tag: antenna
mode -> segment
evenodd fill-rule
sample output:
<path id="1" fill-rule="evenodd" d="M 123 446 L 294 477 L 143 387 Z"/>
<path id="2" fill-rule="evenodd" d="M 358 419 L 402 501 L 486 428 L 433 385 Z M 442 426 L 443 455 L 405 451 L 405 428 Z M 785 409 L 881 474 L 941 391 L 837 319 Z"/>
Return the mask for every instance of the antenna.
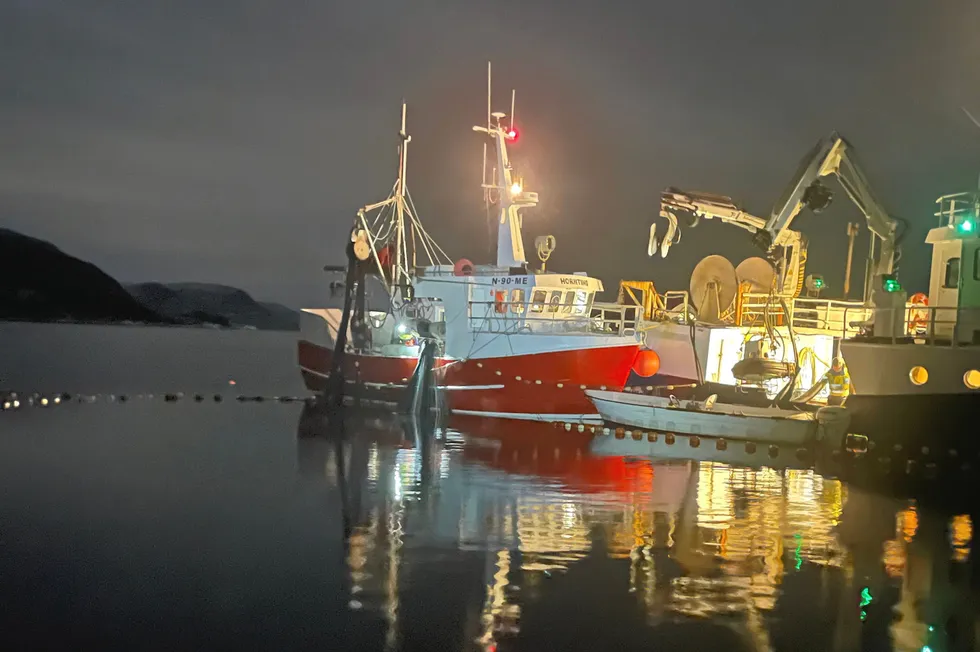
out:
<path id="1" fill-rule="evenodd" d="M 969 111 L 965 106 L 961 106 L 962 111 L 964 112 L 974 125 L 980 128 L 980 123 Z M 978 176 L 978 190 L 980 190 L 980 176 Z"/>
<path id="2" fill-rule="evenodd" d="M 487 145 L 484 141 L 483 148 L 483 161 L 482 182 L 484 187 L 485 193 L 485 197 L 487 196 L 486 187 L 487 183 L 486 174 L 487 161 L 486 157 L 487 151 Z"/>
<path id="3" fill-rule="evenodd" d="M 488 245 L 491 257 L 493 256 L 493 249 L 495 244 L 493 236 L 494 235 L 493 222 L 491 219 L 490 204 L 490 190 L 487 183 L 486 173 L 487 163 L 487 142 L 483 143 L 483 166 L 482 183 L 484 194 L 486 218 L 488 233 Z"/>
<path id="4" fill-rule="evenodd" d="M 488 241 L 491 258 L 493 255 L 495 243 L 493 237 L 494 233 L 493 222 L 490 218 L 490 189 L 487 185 L 486 173 L 487 161 L 487 143 L 484 141 L 483 150 L 483 183 L 488 232 Z M 492 109 L 491 105 L 492 91 L 492 62 L 488 61 L 487 74 L 487 129 L 489 133 L 491 126 L 491 113 Z"/>
<path id="5" fill-rule="evenodd" d="M 488 93 L 487 102 L 487 126 L 488 130 L 492 127 L 491 120 L 491 99 L 492 95 L 491 80 L 491 63 L 492 62 L 488 61 L 488 70 L 487 89 Z"/>
<path id="6" fill-rule="evenodd" d="M 515 109 L 516 89 L 512 89 L 512 98 L 510 120 L 510 130 L 513 131 L 514 125 Z"/>

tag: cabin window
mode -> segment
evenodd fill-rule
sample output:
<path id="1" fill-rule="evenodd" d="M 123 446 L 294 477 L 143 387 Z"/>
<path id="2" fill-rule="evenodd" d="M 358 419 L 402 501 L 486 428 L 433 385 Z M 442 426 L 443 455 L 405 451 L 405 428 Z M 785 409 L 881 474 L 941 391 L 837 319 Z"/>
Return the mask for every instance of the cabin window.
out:
<path id="1" fill-rule="evenodd" d="M 960 258 L 958 257 L 947 259 L 943 288 L 954 288 L 958 287 L 960 267 Z"/>
<path id="2" fill-rule="evenodd" d="M 553 313 L 557 312 L 561 304 L 562 290 L 556 290 L 552 291 L 549 301 L 548 313 L 549 312 Z"/>
<path id="3" fill-rule="evenodd" d="M 586 314 L 588 303 L 589 294 L 585 291 L 575 291 L 574 296 L 574 307 L 573 312 L 577 315 L 582 315 Z"/>
<path id="4" fill-rule="evenodd" d="M 495 297 L 494 302 L 495 308 L 496 313 L 505 313 L 507 310 L 507 290 L 498 290 L 494 292 Z"/>
<path id="5" fill-rule="evenodd" d="M 532 297 L 532 301 L 531 312 L 542 312 L 547 295 L 546 290 L 534 290 Z"/>
<path id="6" fill-rule="evenodd" d="M 561 312 L 567 314 L 571 313 L 574 305 L 575 291 L 570 290 L 565 293 L 564 303 L 562 305 Z"/>
<path id="7" fill-rule="evenodd" d="M 523 289 L 513 289 L 511 293 L 511 311 L 516 314 L 523 314 L 525 309 L 524 303 L 525 301 L 525 294 Z"/>
<path id="8" fill-rule="evenodd" d="M 974 269 L 973 276 L 974 280 L 980 281 L 980 247 L 974 251 Z"/>

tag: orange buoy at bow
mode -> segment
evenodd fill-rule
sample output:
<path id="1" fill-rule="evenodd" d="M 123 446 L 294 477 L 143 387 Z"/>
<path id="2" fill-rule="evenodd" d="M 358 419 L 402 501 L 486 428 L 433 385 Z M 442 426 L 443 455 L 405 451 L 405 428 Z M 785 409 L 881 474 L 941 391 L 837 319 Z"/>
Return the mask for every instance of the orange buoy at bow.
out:
<path id="1" fill-rule="evenodd" d="M 643 349 L 639 351 L 632 365 L 633 371 L 639 375 L 646 378 L 653 376 L 660 370 L 660 359 L 658 355 L 655 351 Z"/>

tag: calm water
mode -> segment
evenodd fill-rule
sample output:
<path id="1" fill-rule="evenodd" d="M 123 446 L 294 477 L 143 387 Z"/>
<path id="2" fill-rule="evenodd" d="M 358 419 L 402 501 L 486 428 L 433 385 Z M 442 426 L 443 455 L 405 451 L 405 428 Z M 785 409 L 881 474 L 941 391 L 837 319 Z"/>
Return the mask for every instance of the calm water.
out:
<path id="1" fill-rule="evenodd" d="M 927 625 L 959 615 L 961 632 L 974 627 L 969 597 L 971 529 L 969 515 L 941 514 L 821 477 L 812 470 L 749 469 L 708 462 L 666 462 L 590 455 L 586 443 L 561 441 L 565 432 L 539 432 L 533 444 L 526 432 L 475 425 L 477 437 L 451 430 L 419 441 L 391 418 L 349 421 L 346 443 L 306 418 L 298 406 L 272 404 L 168 405 L 154 400 L 124 404 L 72 405 L 4 414 L 0 427 L 0 562 L 3 632 L 30 647 L 86 644 L 140 649 L 305 648 L 534 650 L 551 649 L 919 650 L 930 640 Z M 861 621 L 862 588 L 871 597 Z"/>
<path id="2" fill-rule="evenodd" d="M 971 509 L 896 497 L 893 492 L 847 484 L 809 469 L 748 468 L 716 461 L 646 459 L 593 455 L 587 440 L 554 428 L 453 421 L 435 435 L 406 429 L 393 417 L 350 415 L 343 436 L 296 404 L 168 403 L 148 399 L 119 403 L 76 404 L 0 413 L 0 626 L 7 649 L 267 649 L 448 650 L 973 650 L 975 615 Z"/>

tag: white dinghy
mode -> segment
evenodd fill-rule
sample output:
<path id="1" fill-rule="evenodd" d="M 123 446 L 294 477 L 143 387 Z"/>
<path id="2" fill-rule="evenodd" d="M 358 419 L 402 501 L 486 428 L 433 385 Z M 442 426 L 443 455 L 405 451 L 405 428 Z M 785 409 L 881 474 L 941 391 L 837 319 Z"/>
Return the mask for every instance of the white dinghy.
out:
<path id="1" fill-rule="evenodd" d="M 846 409 L 839 407 L 826 407 L 818 409 L 815 413 L 769 407 L 755 407 L 715 402 L 713 395 L 704 401 L 680 400 L 673 397 L 650 396 L 626 392 L 588 390 L 586 393 L 608 426 L 620 425 L 626 428 L 681 434 L 715 437 L 736 440 L 749 440 L 760 443 L 781 443 L 802 444 L 817 440 L 833 442 L 844 441 L 850 419 Z"/>

